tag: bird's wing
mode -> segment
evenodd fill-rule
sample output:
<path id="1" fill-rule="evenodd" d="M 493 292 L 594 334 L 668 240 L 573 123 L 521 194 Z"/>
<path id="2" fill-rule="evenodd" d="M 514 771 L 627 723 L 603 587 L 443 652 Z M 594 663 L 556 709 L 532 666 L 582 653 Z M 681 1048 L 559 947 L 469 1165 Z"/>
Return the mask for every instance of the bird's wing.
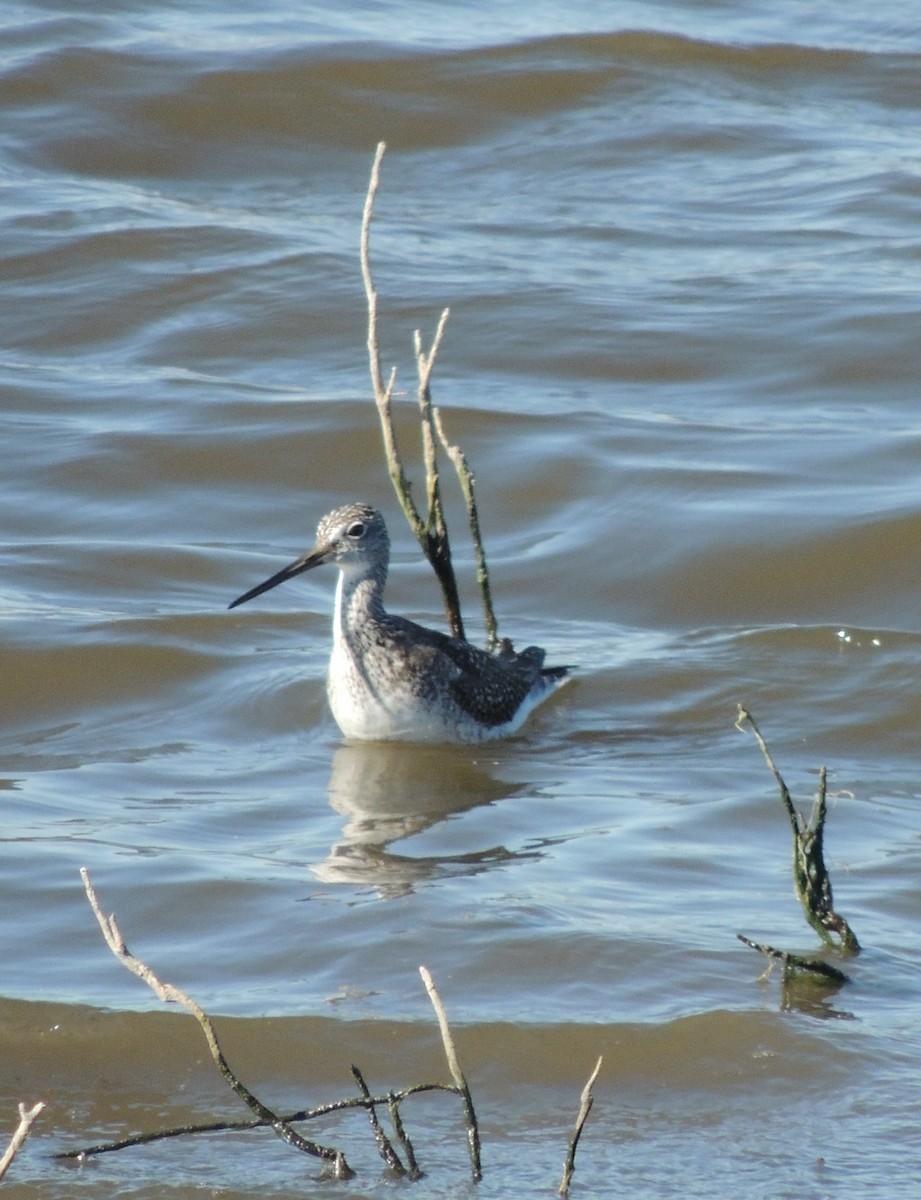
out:
<path id="1" fill-rule="evenodd" d="M 469 643 L 402 619 L 392 625 L 390 632 L 400 644 L 400 650 L 413 664 L 415 677 L 420 680 L 439 678 L 448 688 L 458 706 L 487 726 L 500 725 L 511 720 L 541 674 L 544 652 L 536 647 L 529 647 L 520 654 L 510 651 L 491 654 Z"/>

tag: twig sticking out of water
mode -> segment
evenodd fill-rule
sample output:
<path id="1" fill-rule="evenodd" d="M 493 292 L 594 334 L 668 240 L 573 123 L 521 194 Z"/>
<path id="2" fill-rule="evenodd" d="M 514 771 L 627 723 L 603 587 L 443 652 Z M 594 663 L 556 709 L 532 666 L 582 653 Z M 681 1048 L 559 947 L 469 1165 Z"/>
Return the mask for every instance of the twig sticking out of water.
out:
<path id="1" fill-rule="evenodd" d="M 821 959 L 807 958 L 756 942 L 738 933 L 737 938 L 744 944 L 762 954 L 771 960 L 781 962 L 783 970 L 785 983 L 791 972 L 800 972 L 813 976 L 831 985 L 840 986 L 850 982 L 849 977 L 837 968 Z"/>
<path id="2" fill-rule="evenodd" d="M 404 1129 L 399 1106 L 407 1097 L 424 1092 L 438 1091 L 461 1097 L 463 1101 L 475 1179 L 479 1179 L 479 1141 L 471 1097 L 451 1046 L 448 1058 L 456 1084 L 424 1083 L 372 1097 L 359 1068 L 351 1068 L 362 1094 L 281 1116 L 266 1107 L 235 1077 L 221 1052 L 210 1019 L 196 1003 L 174 985 L 162 983 L 149 967 L 129 952 L 113 917 L 103 914 L 86 868 L 81 868 L 81 874 L 88 899 L 109 947 L 120 962 L 145 982 L 163 1001 L 178 1003 L 196 1017 L 204 1032 L 211 1052 L 222 1074 L 234 1091 L 242 1097 L 255 1114 L 252 1120 L 232 1122 L 212 1122 L 161 1130 L 87 1148 L 55 1154 L 56 1159 L 80 1160 L 96 1155 L 169 1138 L 192 1134 L 247 1130 L 267 1126 L 295 1148 L 324 1159 L 336 1179 L 347 1179 L 353 1175 L 341 1151 L 320 1146 L 303 1138 L 291 1128 L 294 1123 L 314 1119 L 350 1109 L 363 1108 L 368 1112 L 380 1153 L 394 1174 L 414 1181 L 422 1176 L 412 1144 Z M 387 1105 L 396 1137 L 405 1155 L 407 1166 L 403 1166 L 396 1151 L 380 1126 L 375 1109 Z M 446 1048 L 451 1044 L 444 1011 L 428 972 L 422 968 L 427 990 L 433 999 Z M 38 1105 L 31 1115 L 33 1120 L 44 1106 Z"/>
<path id="3" fill-rule="evenodd" d="M 450 1073 L 463 1100 L 467 1132 L 468 1150 L 471 1163 L 472 1177 L 475 1182 L 482 1178 L 478 1125 L 469 1088 L 458 1061 L 445 1010 L 430 973 L 426 967 L 420 966 L 419 971 L 437 1017 Z"/>
<path id="4" fill-rule="evenodd" d="M 576 1151 L 583 1128 L 593 1105 L 594 1100 L 592 1089 L 602 1066 L 602 1057 L 599 1057 L 595 1066 L 581 1093 L 579 1110 L 568 1148 L 562 1179 L 558 1189 L 558 1194 L 563 1197 L 568 1196 L 572 1176 L 574 1172 Z"/>
<path id="5" fill-rule="evenodd" d="M 400 1111 L 398 1094 L 391 1091 L 388 1097 L 388 1105 L 394 1133 L 402 1148 L 406 1157 L 408 1178 L 412 1181 L 416 1181 L 422 1177 L 423 1173 L 418 1165 L 412 1143 L 405 1131 Z"/>
<path id="6" fill-rule="evenodd" d="M 418 396 L 426 483 L 427 513 L 422 517 L 413 498 L 411 485 L 404 468 L 393 426 L 392 409 L 396 372 L 394 367 L 385 385 L 382 369 L 377 324 L 378 299 L 370 267 L 370 229 L 385 143 L 380 142 L 376 148 L 363 213 L 360 243 L 361 270 L 368 306 L 368 348 L 371 379 L 380 423 L 389 475 L 409 525 L 434 571 L 441 587 L 447 620 L 453 637 L 464 639 L 465 634 L 440 490 L 436 435 L 457 470 L 466 504 L 477 564 L 477 580 L 483 602 L 489 648 L 494 649 L 498 643 L 497 626 L 492 606 L 487 567 L 480 531 L 472 474 L 459 448 L 450 446 L 442 430 L 438 413 L 431 403 L 431 377 L 449 314 L 447 307 L 442 312 L 429 351 L 424 350 L 418 329 L 413 337 L 419 383 Z"/>
<path id="7" fill-rule="evenodd" d="M 81 868 L 80 873 L 89 902 L 99 924 L 108 947 L 119 962 L 146 983 L 160 1000 L 166 1003 L 177 1003 L 197 1019 L 204 1033 L 212 1056 L 225 1080 L 231 1088 L 265 1124 L 269 1125 L 282 1140 L 297 1150 L 322 1159 L 336 1179 L 349 1179 L 353 1173 L 340 1150 L 319 1145 L 304 1138 L 285 1120 L 277 1115 L 254 1096 L 236 1076 L 227 1062 L 221 1050 L 210 1019 L 197 1003 L 175 985 L 161 982 L 152 969 L 129 952 L 113 915 L 106 916 L 102 911 L 86 868 Z"/>
<path id="8" fill-rule="evenodd" d="M 379 1152 L 389 1171 L 396 1177 L 404 1177 L 407 1172 L 389 1139 L 383 1129 L 377 1116 L 376 1108 L 363 1075 L 359 1068 L 353 1064 L 351 1068 L 351 1072 L 367 1102 L 367 1110 L 369 1121 Z"/>
<path id="9" fill-rule="evenodd" d="M 744 944 L 765 956 L 769 962 L 760 979 L 765 979 L 770 975 L 775 964 L 779 963 L 781 967 L 780 1006 L 782 1011 L 796 1010 L 823 1019 L 853 1019 L 853 1013 L 833 1008 L 828 1003 L 828 997 L 850 982 L 849 977 L 833 965 L 819 958 L 807 958 L 756 942 L 738 933 L 737 938 Z"/>
<path id="10" fill-rule="evenodd" d="M 744 723 L 748 724 L 777 783 L 793 831 L 793 866 L 794 890 L 803 907 L 808 922 L 826 943 L 837 946 L 843 954 L 856 955 L 860 950 L 859 942 L 845 919 L 834 910 L 831 880 L 824 861 L 823 836 L 827 810 L 827 774 L 824 766 L 820 769 L 819 788 L 808 821 L 794 807 L 790 793 L 750 712 L 740 705 L 736 725 L 741 730 Z"/>
<path id="11" fill-rule="evenodd" d="M 19 1123 L 11 1138 L 9 1143 L 0 1160 L 0 1179 L 2 1179 L 28 1136 L 36 1119 L 46 1107 L 44 1102 L 37 1102 L 31 1108 L 20 1102 L 18 1106 Z"/>
<path id="12" fill-rule="evenodd" d="M 269 1126 L 272 1121 L 255 1118 L 247 1120 L 198 1123 L 159 1130 L 85 1148 L 57 1153 L 52 1157 L 63 1160 L 85 1159 L 98 1155 L 178 1137 L 223 1132 L 241 1132 Z M 408 1097 L 425 1092 L 436 1091 L 457 1095 L 457 1090 L 453 1085 L 429 1083 L 411 1086 L 382 1096 L 355 1096 L 282 1115 L 281 1119 L 289 1124 L 316 1119 L 352 1109 L 388 1105 L 392 1113 Z M 412 1147 L 401 1126 L 398 1137 L 405 1150 L 408 1144 L 407 1161 L 411 1164 L 408 1173 L 409 1179 L 418 1178 L 421 1174 L 411 1153 Z"/>
<path id="13" fill-rule="evenodd" d="M 497 649 L 500 643 L 497 623 L 492 603 L 489 572 L 482 540 L 474 489 L 475 480 L 465 455 L 459 445 L 451 443 L 446 436 L 439 408 L 431 409 L 435 428 L 442 446 L 454 466 L 459 479 L 467 510 L 469 527 L 473 544 L 476 563 L 476 578 L 481 597 L 487 640 L 487 649 L 491 652 Z"/>

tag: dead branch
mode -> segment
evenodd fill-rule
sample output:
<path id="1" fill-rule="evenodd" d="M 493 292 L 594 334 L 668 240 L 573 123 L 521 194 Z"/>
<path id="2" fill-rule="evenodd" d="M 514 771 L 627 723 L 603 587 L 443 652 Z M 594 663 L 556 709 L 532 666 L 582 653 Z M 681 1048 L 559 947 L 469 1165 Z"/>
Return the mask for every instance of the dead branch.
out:
<path id="1" fill-rule="evenodd" d="M 581 1093 L 579 1110 L 574 1128 L 570 1140 L 562 1179 L 557 1193 L 564 1197 L 568 1195 L 572 1176 L 574 1172 L 576 1151 L 583 1128 L 593 1105 L 594 1100 L 592 1089 L 602 1066 L 602 1057 L 599 1057 L 595 1066 Z"/>
<path id="2" fill-rule="evenodd" d="M 129 951 L 112 915 L 106 916 L 102 911 L 86 868 L 81 868 L 80 872 L 87 896 L 107 944 L 118 961 L 147 984 L 158 998 L 167 1003 L 177 1003 L 197 1019 L 204 1033 L 212 1056 L 226 1082 L 262 1122 L 270 1126 L 277 1136 L 295 1149 L 321 1159 L 329 1166 L 336 1179 L 349 1179 L 353 1174 L 340 1150 L 319 1145 L 304 1138 L 286 1121 L 277 1115 L 250 1092 L 232 1071 L 221 1050 L 210 1019 L 200 1006 L 175 985 L 161 982 L 151 969 Z"/>
<path id="3" fill-rule="evenodd" d="M 233 1073 L 220 1048 L 210 1019 L 197 1003 L 174 985 L 162 982 L 149 967 L 129 951 L 113 917 L 103 914 L 87 870 L 80 868 L 85 891 L 108 946 L 119 962 L 143 980 L 160 999 L 168 1003 L 177 1003 L 196 1018 L 204 1031 L 212 1055 L 226 1081 L 255 1114 L 249 1121 L 203 1123 L 138 1135 L 115 1142 L 54 1154 L 57 1159 L 83 1159 L 91 1156 L 181 1135 L 250 1129 L 267 1126 L 294 1148 L 324 1159 L 336 1179 L 347 1179 L 353 1175 L 341 1150 L 321 1146 L 302 1137 L 292 1128 L 293 1124 L 352 1108 L 364 1108 L 368 1114 L 379 1150 L 390 1171 L 414 1181 L 422 1176 L 412 1145 L 404 1129 L 400 1112 L 400 1103 L 410 1096 L 427 1091 L 447 1092 L 462 1098 L 468 1131 L 468 1142 L 475 1179 L 480 1179 L 478 1131 L 470 1093 L 458 1064 L 444 1010 L 429 973 L 422 967 L 423 979 L 436 1011 L 455 1084 L 422 1083 L 380 1096 L 372 1096 L 359 1069 L 353 1066 L 352 1071 L 362 1094 L 285 1115 L 276 1114 L 255 1097 Z M 396 1151 L 381 1127 L 375 1109 L 385 1104 L 388 1108 L 396 1137 L 405 1154 L 408 1166 L 404 1167 Z M 43 1106 L 38 1105 L 31 1115 L 33 1120 Z"/>
<path id="4" fill-rule="evenodd" d="M 493 607 L 489 574 L 481 532 L 475 494 L 475 480 L 465 455 L 458 445 L 450 443 L 444 430 L 439 409 L 435 406 L 432 410 L 433 422 L 441 444 L 455 468 L 461 487 L 467 510 L 469 527 L 473 544 L 476 564 L 476 580 L 480 592 L 487 638 L 487 648 L 491 653 L 499 646 L 498 626 Z"/>
<path id="5" fill-rule="evenodd" d="M 773 962 L 780 962 L 783 969 L 785 982 L 790 972 L 798 972 L 815 977 L 831 985 L 841 986 L 851 981 L 849 977 L 837 968 L 821 959 L 804 957 L 777 949 L 771 946 L 754 941 L 738 933 L 737 938 L 744 944 L 759 952 L 770 960 L 768 970 Z"/>
<path id="6" fill-rule="evenodd" d="M 471 1162 L 472 1176 L 475 1182 L 482 1178 L 479 1132 L 471 1095 L 466 1080 L 460 1067 L 445 1010 L 430 973 L 426 967 L 420 966 L 419 971 L 437 1017 L 450 1072 L 463 1101 L 467 1130 L 468 1150 Z"/>
<path id="7" fill-rule="evenodd" d="M 378 300 L 370 265 L 370 229 L 385 145 L 382 141 L 376 148 L 363 213 L 360 242 L 361 269 L 368 309 L 368 349 L 371 379 L 380 423 L 389 476 L 408 524 L 435 573 L 441 587 L 446 617 L 453 637 L 464 639 L 465 635 L 458 590 L 441 496 L 437 449 L 439 439 L 458 472 L 467 509 L 477 565 L 477 582 L 483 602 L 489 650 L 495 649 L 499 641 L 489 588 L 488 575 L 473 491 L 473 480 L 465 459 L 457 447 L 450 447 L 442 432 L 437 414 L 431 403 L 431 377 L 449 314 L 448 308 L 443 309 L 428 353 L 423 349 L 419 330 L 413 336 L 419 384 L 418 394 L 427 502 L 424 518 L 416 505 L 396 440 L 392 414 L 392 403 L 396 374 L 394 368 L 385 386 L 381 364 L 378 330 Z"/>
<path id="8" fill-rule="evenodd" d="M 0 1159 L 0 1179 L 2 1179 L 28 1136 L 35 1121 L 46 1107 L 44 1102 L 38 1102 L 29 1108 L 21 1101 L 18 1106 L 19 1123 L 5 1151 Z"/>
<path id="9" fill-rule="evenodd" d="M 827 774 L 824 766 L 820 769 L 819 788 L 808 820 L 803 817 L 794 806 L 789 790 L 772 757 L 765 741 L 750 712 L 740 705 L 735 726 L 741 730 L 744 722 L 748 724 L 777 783 L 793 831 L 793 864 L 794 890 L 803 907 L 808 922 L 828 944 L 835 945 L 835 937 L 842 953 L 855 956 L 860 950 L 859 943 L 846 920 L 834 910 L 831 880 L 824 861 L 823 836 L 827 810 Z"/>
<path id="10" fill-rule="evenodd" d="M 420 543 L 436 574 L 442 589 L 446 613 L 452 635 L 464 640 L 465 634 L 456 579 L 453 568 L 449 538 L 441 495 L 437 448 L 432 412 L 430 379 L 449 313 L 446 307 L 442 312 L 429 352 L 423 351 L 420 330 L 414 332 L 414 346 L 419 380 L 418 395 L 427 499 L 427 516 L 424 530 L 419 533 Z"/>
<path id="11" fill-rule="evenodd" d="M 116 1141 L 54 1154 L 54 1158 L 66 1160 L 81 1159 L 176 1137 L 221 1132 L 242 1132 L 272 1125 L 272 1121 L 257 1117 L 243 1121 L 221 1121 L 197 1123 L 139 1134 Z M 425 1092 L 438 1091 L 458 1095 L 458 1088 L 447 1084 L 425 1083 L 410 1086 L 383 1096 L 357 1096 L 334 1101 L 282 1115 L 280 1119 L 290 1124 L 309 1121 L 352 1109 L 398 1104 L 408 1097 Z M 413 1178 L 411 1167 L 408 1176 Z M 408 1155 L 408 1161 L 416 1161 Z"/>
<path id="12" fill-rule="evenodd" d="M 766 980 L 771 974 L 775 965 L 780 965 L 780 1011 L 795 1010 L 820 1019 L 853 1020 L 854 1013 L 832 1007 L 829 1002 L 831 996 L 851 981 L 849 977 L 831 964 L 819 958 L 804 957 L 764 945 L 737 934 L 741 942 L 765 956 L 768 964 L 759 981 Z"/>
<path id="13" fill-rule="evenodd" d="M 386 387 L 383 381 L 377 326 L 377 295 L 373 282 L 370 265 L 369 248 L 370 229 L 374 200 L 379 185 L 380 167 L 386 145 L 381 141 L 376 148 L 362 219 L 360 242 L 360 256 L 362 275 L 368 305 L 368 333 L 367 342 L 371 379 L 383 437 L 386 460 L 394 488 L 411 528 L 417 537 L 424 526 L 411 494 L 411 487 L 404 471 L 396 442 L 392 418 L 392 399 L 397 370 L 393 367 Z"/>
<path id="14" fill-rule="evenodd" d="M 432 413 L 430 382 L 436 358 L 444 333 L 450 311 L 447 307 L 442 312 L 428 353 L 423 349 L 420 330 L 414 330 L 414 347 L 418 377 L 418 401 L 419 405 L 429 518 L 436 516 L 441 507 L 439 470 L 437 458 L 437 448 Z"/>
<path id="15" fill-rule="evenodd" d="M 402 1120 L 399 1103 L 400 1097 L 392 1091 L 388 1097 L 388 1103 L 391 1121 L 395 1136 L 400 1143 L 406 1157 L 408 1178 L 412 1181 L 416 1181 L 422 1177 L 423 1173 L 419 1167 L 415 1155 L 414 1148 L 411 1141 L 406 1133 Z"/>
<path id="16" fill-rule="evenodd" d="M 373 1135 L 381 1157 L 393 1175 L 397 1177 L 402 1177 L 406 1175 L 406 1170 L 379 1122 L 375 1105 L 371 1098 L 370 1093 L 363 1075 L 359 1068 L 353 1064 L 350 1071 L 358 1084 L 362 1094 L 367 1102 L 366 1108 Z"/>

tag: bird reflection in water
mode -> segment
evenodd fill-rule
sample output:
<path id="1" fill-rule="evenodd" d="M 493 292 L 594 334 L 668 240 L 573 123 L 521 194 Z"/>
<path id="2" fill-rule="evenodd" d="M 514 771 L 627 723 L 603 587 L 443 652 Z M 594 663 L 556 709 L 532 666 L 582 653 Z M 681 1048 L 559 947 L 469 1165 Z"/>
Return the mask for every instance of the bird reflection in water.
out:
<path id="1" fill-rule="evenodd" d="M 458 853 L 415 856 L 395 853 L 389 847 L 395 842 L 417 836 L 453 816 L 521 793 L 526 785 L 497 778 L 493 761 L 464 746 L 416 746 L 408 753 L 407 747 L 383 743 L 345 742 L 335 750 L 328 789 L 330 806 L 345 817 L 341 840 L 333 845 L 326 860 L 311 869 L 322 881 L 375 887 L 383 899 L 410 894 L 418 883 L 441 876 L 476 874 L 501 864 L 538 855 L 537 850 L 512 851 L 500 845 Z"/>

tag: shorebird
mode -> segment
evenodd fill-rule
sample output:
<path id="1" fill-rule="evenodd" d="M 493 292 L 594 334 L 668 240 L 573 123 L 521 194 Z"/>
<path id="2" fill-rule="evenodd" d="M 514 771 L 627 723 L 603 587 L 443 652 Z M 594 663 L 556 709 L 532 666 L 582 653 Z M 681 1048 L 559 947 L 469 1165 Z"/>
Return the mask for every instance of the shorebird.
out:
<path id="1" fill-rule="evenodd" d="M 346 737 L 367 740 L 480 742 L 510 735 L 521 727 L 529 713 L 559 686 L 568 674 L 569 667 L 543 667 L 545 650 L 532 646 L 518 653 L 507 647 L 494 654 L 385 610 L 383 596 L 390 558 L 390 541 L 382 514 L 366 504 L 354 503 L 332 510 L 319 522 L 315 547 L 230 603 L 231 609 L 312 568 L 331 562 L 339 568 L 333 623 L 333 645 L 326 688 L 334 718 Z"/>

